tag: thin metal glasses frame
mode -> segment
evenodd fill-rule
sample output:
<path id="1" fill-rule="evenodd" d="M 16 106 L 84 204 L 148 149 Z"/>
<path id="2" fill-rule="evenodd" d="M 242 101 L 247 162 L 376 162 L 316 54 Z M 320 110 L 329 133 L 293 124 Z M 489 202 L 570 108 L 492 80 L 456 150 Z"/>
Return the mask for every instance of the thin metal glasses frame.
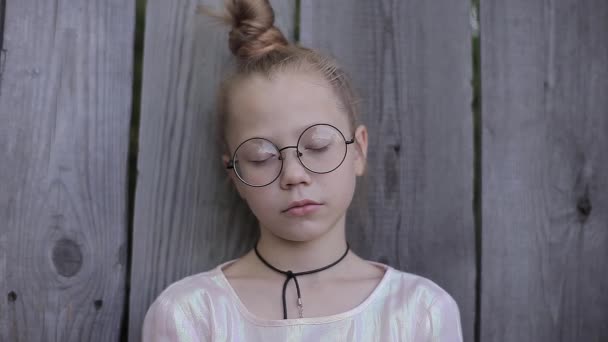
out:
<path id="1" fill-rule="evenodd" d="M 340 167 L 346 157 L 348 150 L 348 145 L 354 143 L 355 139 L 354 137 L 347 141 L 344 135 L 337 127 L 330 124 L 323 123 L 319 123 L 310 126 L 303 130 L 298 139 L 296 145 L 286 146 L 282 148 L 278 148 L 273 142 L 265 138 L 255 137 L 249 138 L 238 145 L 234 152 L 232 157 L 227 164 L 226 169 L 233 169 L 240 181 L 249 186 L 256 187 L 263 187 L 272 183 L 280 177 L 284 164 L 282 155 L 282 151 L 289 148 L 295 148 L 297 152 L 297 158 L 302 166 L 309 171 L 318 174 L 325 174 L 333 171 Z M 298 150 L 298 146 L 302 137 L 306 131 L 317 126 L 328 126 L 333 128 L 340 134 L 344 141 L 346 146 L 344 154 L 341 161 L 336 167 L 329 171 L 323 172 L 318 172 L 310 169 L 304 164 L 300 158 L 303 154 Z M 247 182 L 243 179 L 241 177 L 234 167 L 236 155 L 240 147 L 247 142 L 254 139 L 259 139 L 267 141 L 275 147 L 279 153 L 278 159 L 281 160 L 281 166 L 276 177 L 269 182 L 263 185 L 254 185 Z"/>

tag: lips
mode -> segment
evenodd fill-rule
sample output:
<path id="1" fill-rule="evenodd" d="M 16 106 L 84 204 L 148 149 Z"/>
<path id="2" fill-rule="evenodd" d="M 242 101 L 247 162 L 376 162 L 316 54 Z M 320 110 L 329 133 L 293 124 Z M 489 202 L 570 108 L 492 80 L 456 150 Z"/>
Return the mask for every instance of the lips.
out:
<path id="1" fill-rule="evenodd" d="M 295 201 L 291 203 L 290 203 L 287 209 L 283 210 L 283 212 L 286 212 L 293 208 L 304 207 L 310 205 L 320 205 L 321 203 L 308 199 L 303 199 L 305 200 Z"/>

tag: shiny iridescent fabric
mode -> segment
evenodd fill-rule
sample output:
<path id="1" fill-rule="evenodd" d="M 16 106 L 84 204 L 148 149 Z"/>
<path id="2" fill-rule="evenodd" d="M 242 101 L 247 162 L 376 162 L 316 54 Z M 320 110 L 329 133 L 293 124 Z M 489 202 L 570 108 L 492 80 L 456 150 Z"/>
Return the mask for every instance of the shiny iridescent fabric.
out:
<path id="1" fill-rule="evenodd" d="M 330 316 L 273 320 L 256 317 L 243 304 L 221 270 L 236 259 L 221 264 L 211 270 L 184 278 L 168 286 L 152 304 L 146 314 L 143 326 L 143 342 L 192 341 L 332 341 L 429 341 L 462 342 L 462 334 L 459 309 L 453 298 L 445 291 L 429 279 L 399 270 L 382 263 L 370 262 L 386 270 L 382 280 L 368 297 L 359 305 L 348 311 Z"/>

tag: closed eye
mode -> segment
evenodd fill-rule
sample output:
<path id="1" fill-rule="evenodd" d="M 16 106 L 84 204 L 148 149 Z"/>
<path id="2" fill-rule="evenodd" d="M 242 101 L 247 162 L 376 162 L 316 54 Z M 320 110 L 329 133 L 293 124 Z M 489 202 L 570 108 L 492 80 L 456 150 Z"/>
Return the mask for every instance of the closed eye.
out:
<path id="1" fill-rule="evenodd" d="M 327 145 L 322 147 L 316 148 L 309 147 L 305 148 L 305 152 L 306 151 L 321 152 L 327 150 L 329 147 L 329 145 Z"/>
<path id="2" fill-rule="evenodd" d="M 274 159 L 276 159 L 276 155 L 271 155 L 271 156 L 265 159 L 258 159 L 260 158 L 253 160 L 248 160 L 248 162 L 253 163 L 259 164 L 271 161 Z"/>

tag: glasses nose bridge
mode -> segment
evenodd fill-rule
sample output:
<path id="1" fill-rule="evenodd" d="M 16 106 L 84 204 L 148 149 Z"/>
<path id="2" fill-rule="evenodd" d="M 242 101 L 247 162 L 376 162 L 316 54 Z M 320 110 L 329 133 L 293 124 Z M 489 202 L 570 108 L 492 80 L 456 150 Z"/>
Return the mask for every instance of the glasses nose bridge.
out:
<path id="1" fill-rule="evenodd" d="M 279 150 L 279 156 L 280 160 L 283 160 L 282 154 L 283 150 L 285 150 L 291 148 L 295 148 L 298 155 L 298 156 L 302 156 L 302 153 L 298 150 L 298 146 L 297 145 L 293 145 L 291 146 L 286 146 L 280 149 Z"/>

